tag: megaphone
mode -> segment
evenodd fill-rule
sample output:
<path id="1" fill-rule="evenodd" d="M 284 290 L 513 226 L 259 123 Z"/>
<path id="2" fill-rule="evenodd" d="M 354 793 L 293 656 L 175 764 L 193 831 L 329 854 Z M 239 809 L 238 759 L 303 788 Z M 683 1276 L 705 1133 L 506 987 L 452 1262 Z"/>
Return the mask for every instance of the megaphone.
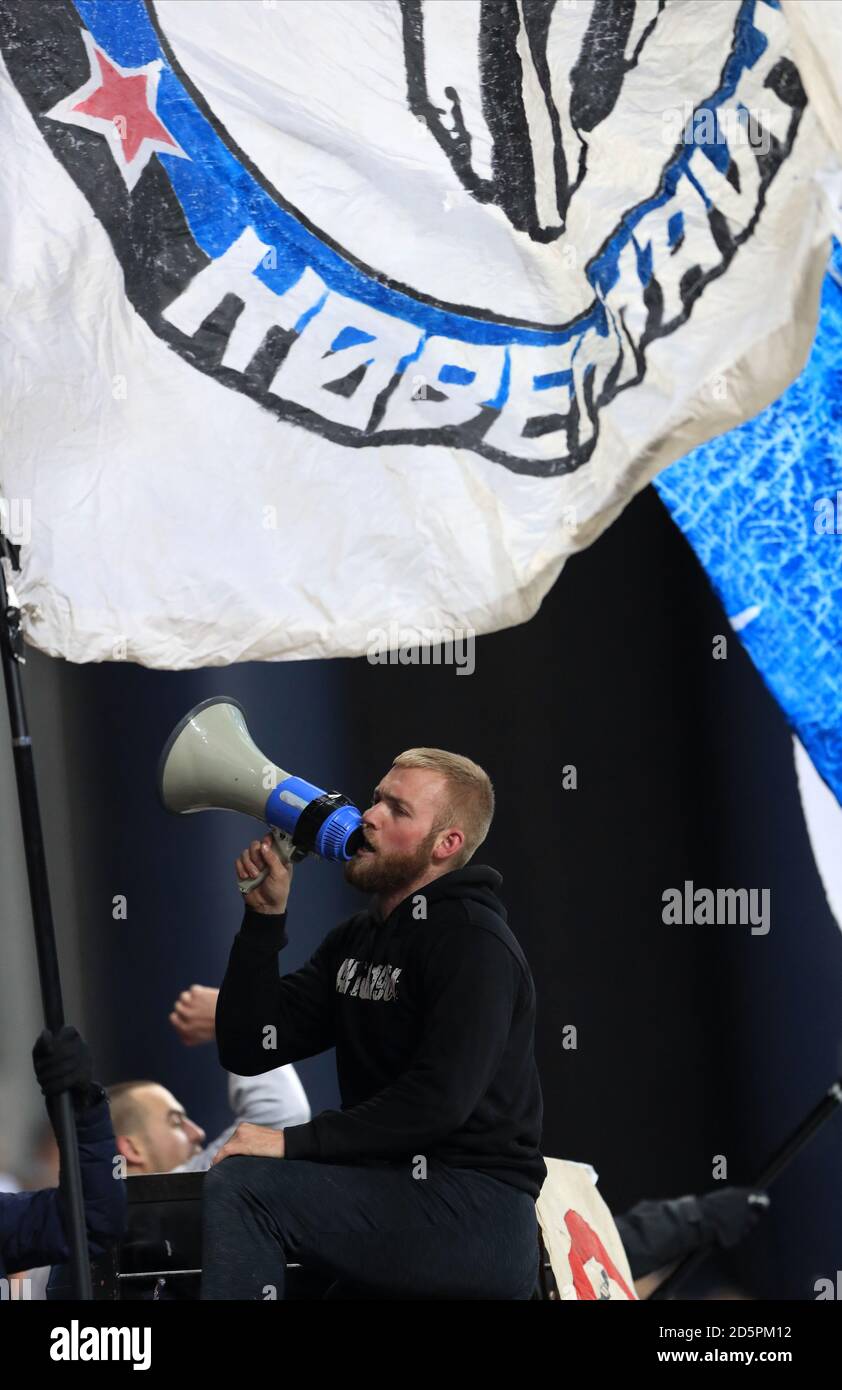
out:
<path id="1" fill-rule="evenodd" d="M 362 841 L 361 812 L 340 792 L 328 792 L 278 767 L 259 750 L 250 736 L 241 704 L 227 697 L 218 695 L 199 703 L 179 721 L 164 745 L 158 765 L 157 788 L 162 807 L 177 815 L 212 809 L 239 811 L 263 821 L 271 830 L 280 856 L 287 864 L 312 854 L 328 860 L 345 861 L 351 858 Z M 267 868 L 255 878 L 237 882 L 244 895 L 266 878 Z"/>

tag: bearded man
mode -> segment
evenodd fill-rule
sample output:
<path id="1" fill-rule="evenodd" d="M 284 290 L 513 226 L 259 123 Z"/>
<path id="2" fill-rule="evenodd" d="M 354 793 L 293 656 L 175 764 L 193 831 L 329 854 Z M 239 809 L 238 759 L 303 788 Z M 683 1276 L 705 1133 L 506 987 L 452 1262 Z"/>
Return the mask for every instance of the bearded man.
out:
<path id="1" fill-rule="evenodd" d="M 349 884 L 372 896 L 368 907 L 331 931 L 302 970 L 279 977 L 278 954 L 286 944 L 291 873 L 266 839 L 254 842 L 236 861 L 241 881 L 268 867 L 268 877 L 245 897 L 245 916 L 231 952 L 217 1007 L 216 1032 L 220 1063 L 229 1071 L 249 1076 L 335 1048 L 342 1107 L 280 1131 L 243 1123 L 216 1156 L 204 1184 L 202 1298 L 207 1299 L 283 1299 L 286 1262 L 297 1261 L 367 1298 L 530 1300 L 538 1282 L 538 1237 L 535 1202 L 547 1171 L 540 1150 L 543 1103 L 534 1055 L 535 993 L 531 972 L 497 895 L 502 879 L 493 868 L 467 865 L 489 831 L 495 798 L 488 774 L 468 758 L 437 749 L 417 748 L 400 754 L 378 785 L 362 821 L 363 842 L 344 870 Z"/>

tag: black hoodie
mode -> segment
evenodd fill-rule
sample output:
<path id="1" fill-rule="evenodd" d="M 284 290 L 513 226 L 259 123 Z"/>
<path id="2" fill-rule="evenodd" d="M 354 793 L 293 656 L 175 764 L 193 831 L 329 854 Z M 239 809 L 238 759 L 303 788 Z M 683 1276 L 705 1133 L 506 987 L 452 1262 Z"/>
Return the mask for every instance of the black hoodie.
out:
<path id="1" fill-rule="evenodd" d="M 370 907 L 330 932 L 303 969 L 279 978 L 277 954 L 287 944 L 286 915 L 268 916 L 247 911 L 232 949 L 217 1008 L 216 1031 L 221 1066 L 240 1075 L 255 1075 L 335 1047 L 342 1109 L 323 1111 L 306 1124 L 285 1128 L 286 1157 L 344 1163 L 431 1161 L 478 1170 L 537 1196 L 547 1171 L 539 1150 L 544 1107 L 534 1055 L 535 987 L 524 954 L 506 922 L 506 909 L 496 895 L 502 877 L 491 867 L 468 866 L 439 878 L 401 902 L 383 922 Z"/>

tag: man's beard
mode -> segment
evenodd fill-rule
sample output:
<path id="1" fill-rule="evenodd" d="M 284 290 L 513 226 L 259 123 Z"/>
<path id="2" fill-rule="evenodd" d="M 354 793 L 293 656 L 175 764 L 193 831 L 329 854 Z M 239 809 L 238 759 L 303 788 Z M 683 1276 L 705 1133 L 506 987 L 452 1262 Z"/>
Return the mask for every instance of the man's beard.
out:
<path id="1" fill-rule="evenodd" d="M 362 892 L 386 896 L 410 887 L 430 864 L 430 853 L 440 831 L 434 828 L 413 851 L 386 856 L 380 851 L 351 859 L 344 865 L 344 874 L 347 882 Z"/>

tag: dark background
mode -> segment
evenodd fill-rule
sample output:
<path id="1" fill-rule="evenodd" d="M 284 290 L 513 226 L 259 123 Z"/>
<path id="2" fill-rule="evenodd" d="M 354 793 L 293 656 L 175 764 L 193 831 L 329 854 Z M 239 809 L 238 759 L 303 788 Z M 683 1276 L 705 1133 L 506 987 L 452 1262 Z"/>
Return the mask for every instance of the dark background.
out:
<path id="1" fill-rule="evenodd" d="M 166 1023 L 173 998 L 187 984 L 219 984 L 241 913 L 232 860 L 259 830 L 256 822 L 220 812 L 173 819 L 156 802 L 157 756 L 171 728 L 191 706 L 212 694 L 230 694 L 244 705 L 252 735 L 271 759 L 323 786 L 338 787 L 365 808 L 372 787 L 403 747 L 432 744 L 470 755 L 490 771 L 499 801 L 494 827 L 476 858 L 501 870 L 511 923 L 532 967 L 538 993 L 537 1056 L 545 1098 L 544 1152 L 594 1163 L 608 1204 L 618 1212 L 640 1199 L 711 1189 L 714 1157 L 726 1156 L 729 1182 L 747 1182 L 828 1087 L 839 1070 L 842 945 L 815 868 L 799 803 L 789 730 L 723 614 L 696 559 L 649 488 L 593 547 L 571 561 L 536 617 L 524 626 L 477 639 L 475 674 L 459 676 L 455 667 L 369 665 L 365 659 L 256 664 L 173 674 L 120 663 L 60 667 L 63 751 L 82 963 L 82 1020 L 104 1082 L 146 1075 L 169 1086 L 211 1136 L 231 1121 L 214 1049 L 184 1049 Z M 814 1298 L 814 1281 L 842 1267 L 842 1203 L 838 1202 L 842 1118 L 835 1117 L 774 1188 L 771 1215 L 718 1273 L 761 1297 Z M 336 867 L 311 861 L 296 870 L 284 971 L 302 964 L 328 929 L 362 904 Z M 771 932 L 754 936 L 748 926 L 665 926 L 661 894 L 687 880 L 698 886 L 771 889 Z M 332 1053 L 297 1066 L 315 1111 L 338 1104 Z M 33 726 L 42 796 L 53 776 Z M 51 660 L 35 653 L 24 673 L 29 688 Z M 712 659 L 717 634 L 728 636 L 727 660 Z M 116 893 L 127 897 L 127 921 L 111 915 Z M 563 767 L 577 769 L 577 789 L 562 789 Z M 577 1027 L 577 1050 L 562 1047 L 567 1023 Z"/>

